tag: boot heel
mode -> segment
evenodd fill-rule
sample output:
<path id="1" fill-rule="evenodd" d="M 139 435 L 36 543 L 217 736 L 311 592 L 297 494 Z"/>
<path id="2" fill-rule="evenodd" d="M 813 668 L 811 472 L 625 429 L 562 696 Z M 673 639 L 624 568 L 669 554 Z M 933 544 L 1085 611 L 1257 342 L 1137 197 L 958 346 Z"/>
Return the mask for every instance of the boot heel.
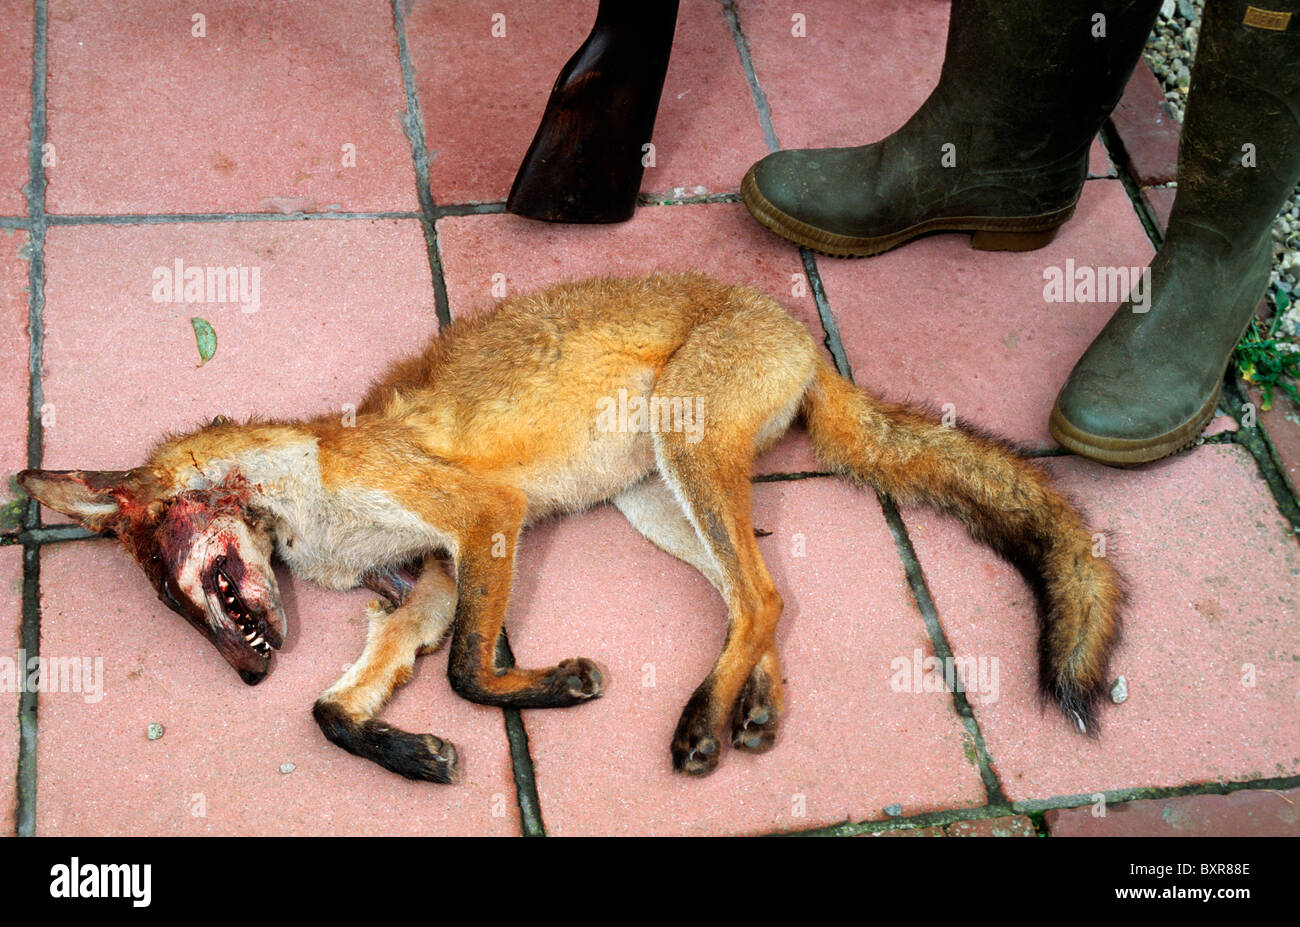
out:
<path id="1" fill-rule="evenodd" d="M 1044 247 L 1053 241 L 1059 229 L 1059 226 L 1045 230 L 1028 232 L 980 230 L 973 233 L 971 240 L 971 247 L 976 250 L 991 251 L 1029 251 Z"/>

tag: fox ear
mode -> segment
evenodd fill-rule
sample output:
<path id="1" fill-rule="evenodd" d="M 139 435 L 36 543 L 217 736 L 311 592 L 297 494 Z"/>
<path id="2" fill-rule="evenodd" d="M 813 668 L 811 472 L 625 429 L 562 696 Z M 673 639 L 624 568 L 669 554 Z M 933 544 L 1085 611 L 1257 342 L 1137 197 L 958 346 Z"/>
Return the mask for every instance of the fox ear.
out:
<path id="1" fill-rule="evenodd" d="M 62 471 L 24 470 L 17 475 L 17 481 L 26 493 L 45 505 L 72 518 L 88 529 L 97 532 L 112 529 L 120 519 L 119 495 L 137 486 L 134 471 Z"/>

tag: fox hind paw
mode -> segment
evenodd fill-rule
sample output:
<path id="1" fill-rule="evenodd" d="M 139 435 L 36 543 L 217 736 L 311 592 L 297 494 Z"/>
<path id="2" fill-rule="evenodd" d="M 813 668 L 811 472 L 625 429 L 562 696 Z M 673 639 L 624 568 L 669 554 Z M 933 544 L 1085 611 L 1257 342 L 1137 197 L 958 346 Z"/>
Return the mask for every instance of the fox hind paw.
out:
<path id="1" fill-rule="evenodd" d="M 778 722 L 775 712 L 765 706 L 755 706 L 743 711 L 738 711 L 733 725 L 732 738 L 733 747 L 755 753 L 765 752 L 774 745 Z"/>
<path id="2" fill-rule="evenodd" d="M 697 693 L 686 706 L 680 719 L 671 744 L 671 752 L 674 771 L 702 777 L 712 772 L 718 764 L 721 744 L 713 729 L 707 708 L 708 698 Z"/>
<path id="3" fill-rule="evenodd" d="M 711 735 L 690 738 L 682 743 L 674 742 L 672 751 L 674 770 L 694 776 L 703 776 L 712 772 L 717 766 L 719 759 L 719 740 Z"/>
<path id="4" fill-rule="evenodd" d="M 752 676 L 736 703 L 732 726 L 732 746 L 753 753 L 764 753 L 774 745 L 779 722 L 779 714 L 772 702 L 765 676 Z"/>

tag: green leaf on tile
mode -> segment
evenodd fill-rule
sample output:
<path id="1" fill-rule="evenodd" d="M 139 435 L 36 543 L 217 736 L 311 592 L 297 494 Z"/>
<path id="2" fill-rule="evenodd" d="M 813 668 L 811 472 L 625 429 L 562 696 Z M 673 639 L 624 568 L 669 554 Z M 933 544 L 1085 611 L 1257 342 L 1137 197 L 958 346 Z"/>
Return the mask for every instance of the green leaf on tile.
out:
<path id="1" fill-rule="evenodd" d="M 208 321 L 194 316 L 191 320 L 201 361 L 199 365 L 200 367 L 212 358 L 217 348 L 217 335 Z"/>

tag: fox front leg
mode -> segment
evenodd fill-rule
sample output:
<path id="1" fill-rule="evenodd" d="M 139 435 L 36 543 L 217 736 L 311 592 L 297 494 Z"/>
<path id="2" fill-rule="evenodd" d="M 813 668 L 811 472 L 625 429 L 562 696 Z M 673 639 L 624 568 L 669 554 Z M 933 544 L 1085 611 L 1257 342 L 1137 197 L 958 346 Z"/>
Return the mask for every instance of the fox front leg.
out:
<path id="1" fill-rule="evenodd" d="M 445 636 L 455 614 L 456 586 L 435 558 L 427 558 L 422 573 L 400 608 L 376 599 L 367 610 L 370 623 L 364 652 L 345 674 L 318 699 L 312 712 L 326 738 L 349 752 L 373 761 L 407 778 L 442 783 L 454 782 L 458 774 L 458 754 L 453 744 L 431 734 L 412 734 L 389 726 L 375 717 L 398 687 L 410 680 L 417 655 L 437 647 Z"/>
<path id="2" fill-rule="evenodd" d="M 497 666 L 496 643 L 501 632 L 507 608 L 517 539 L 521 529 L 526 504 L 522 494 L 510 491 L 479 495 L 480 506 L 459 539 L 456 565 L 458 594 L 448 673 L 453 688 L 465 698 L 476 703 L 515 708 L 568 707 L 598 697 L 602 691 L 602 675 L 593 661 L 583 658 L 569 659 L 547 669 L 533 670 Z"/>
<path id="3" fill-rule="evenodd" d="M 448 676 L 453 689 L 467 700 L 486 705 L 523 708 L 562 707 L 585 702 L 602 694 L 602 676 L 593 661 L 583 658 L 566 660 L 556 666 L 538 670 L 498 666 L 495 651 L 505 618 L 513 575 L 516 547 L 528 504 L 526 496 L 516 488 L 493 481 L 442 461 L 411 472 L 410 478 L 387 487 L 399 504 L 421 519 L 434 533 L 447 539 L 444 545 L 454 553 L 457 592 Z"/>

